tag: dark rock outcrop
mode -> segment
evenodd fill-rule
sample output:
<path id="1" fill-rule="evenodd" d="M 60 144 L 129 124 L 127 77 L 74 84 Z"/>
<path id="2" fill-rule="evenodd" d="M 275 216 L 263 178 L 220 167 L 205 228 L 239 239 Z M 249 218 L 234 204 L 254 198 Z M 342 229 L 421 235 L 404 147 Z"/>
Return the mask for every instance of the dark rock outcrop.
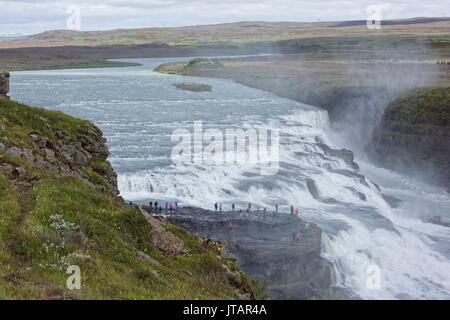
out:
<path id="1" fill-rule="evenodd" d="M 8 73 L 0 73 L 0 99 L 2 98 L 9 99 L 9 96 L 8 98 L 7 94 L 9 91 L 9 82 L 10 74 Z"/>
<path id="2" fill-rule="evenodd" d="M 114 196 L 118 198 L 119 192 L 117 185 L 117 177 L 107 160 L 109 153 L 105 143 L 107 139 L 104 139 L 100 130 L 92 124 L 88 124 L 85 129 L 79 132 L 77 140 L 74 140 L 66 133 L 62 131 L 55 132 L 56 140 L 52 140 L 47 137 L 37 132 L 30 133 L 29 137 L 34 144 L 34 148 L 7 147 L 3 146 L 3 150 L 6 155 L 20 158 L 29 164 L 35 169 L 40 170 L 49 170 L 60 175 L 69 176 L 74 176 L 89 182 L 95 185 Z"/>
<path id="3" fill-rule="evenodd" d="M 359 170 L 359 166 L 354 161 L 354 155 L 352 151 L 347 149 L 333 149 L 331 148 L 327 145 L 323 143 L 318 143 L 317 145 L 322 149 L 325 155 L 342 159 L 347 165 L 351 167 L 355 170 Z"/>
<path id="4" fill-rule="evenodd" d="M 196 208 L 183 208 L 182 210 L 168 217 L 170 222 L 183 228 L 190 232 L 216 239 L 226 243 L 226 254 L 237 259 L 238 265 L 247 273 L 253 276 L 268 279 L 270 283 L 269 287 L 272 297 L 278 299 L 333 299 L 348 298 L 347 293 L 333 287 L 333 275 L 330 264 L 320 256 L 321 250 L 321 231 L 316 225 L 306 223 L 295 217 L 280 212 L 275 217 L 273 213 L 251 212 L 247 218 L 245 212 L 242 216 L 237 212 L 228 212 L 218 213 Z M 228 228 L 228 222 L 232 222 L 232 232 Z M 299 240 L 294 240 L 295 232 L 299 234 Z"/>

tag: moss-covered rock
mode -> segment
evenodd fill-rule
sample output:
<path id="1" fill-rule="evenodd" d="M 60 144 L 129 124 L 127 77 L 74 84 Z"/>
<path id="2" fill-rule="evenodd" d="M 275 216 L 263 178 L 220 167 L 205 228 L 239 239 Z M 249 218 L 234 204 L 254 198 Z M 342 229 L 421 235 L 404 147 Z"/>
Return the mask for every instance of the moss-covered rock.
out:
<path id="1" fill-rule="evenodd" d="M 175 86 L 175 87 L 181 90 L 196 92 L 209 92 L 212 90 L 212 86 L 203 84 L 191 83 L 178 83 L 173 85 Z"/>

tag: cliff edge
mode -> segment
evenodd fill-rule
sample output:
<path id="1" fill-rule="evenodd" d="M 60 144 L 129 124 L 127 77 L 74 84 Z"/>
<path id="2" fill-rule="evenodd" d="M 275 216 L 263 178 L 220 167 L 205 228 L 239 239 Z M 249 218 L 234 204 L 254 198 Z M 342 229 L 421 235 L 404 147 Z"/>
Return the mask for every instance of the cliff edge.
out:
<path id="1" fill-rule="evenodd" d="M 374 131 L 372 144 L 368 147 L 372 158 L 378 163 L 386 167 L 403 171 L 408 170 L 432 175 L 435 181 L 444 186 L 450 191 L 450 87 L 445 88 L 421 89 L 414 90 L 406 95 L 392 102 L 385 111 L 380 125 Z"/>
<path id="2" fill-rule="evenodd" d="M 101 131 L 90 122 L 74 118 L 59 112 L 30 107 L 10 100 L 0 99 L 0 299 L 251 299 L 261 297 L 254 292 L 252 280 L 239 270 L 234 261 L 217 254 L 217 250 L 210 248 L 205 239 L 191 234 L 164 221 L 143 214 L 139 208 L 125 205 L 118 192 L 116 176 L 107 159 L 108 151 Z M 232 270 L 241 279 L 238 283 L 231 279 L 226 269 Z M 71 275 L 75 270 L 79 271 L 79 283 Z"/>

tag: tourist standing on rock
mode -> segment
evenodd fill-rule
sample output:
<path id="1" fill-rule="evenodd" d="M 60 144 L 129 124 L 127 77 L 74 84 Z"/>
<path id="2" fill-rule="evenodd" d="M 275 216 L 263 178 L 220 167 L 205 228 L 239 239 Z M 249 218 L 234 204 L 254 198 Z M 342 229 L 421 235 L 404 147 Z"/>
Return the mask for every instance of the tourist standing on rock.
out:
<path id="1" fill-rule="evenodd" d="M 177 208 L 178 206 L 178 202 L 176 200 L 175 205 Z"/>
<path id="2" fill-rule="evenodd" d="M 166 215 L 168 211 L 168 205 L 169 205 L 167 201 L 165 204 Z"/>
<path id="3" fill-rule="evenodd" d="M 150 213 L 152 211 L 152 207 L 153 205 L 151 200 L 149 203 L 149 207 Z"/>
<path id="4" fill-rule="evenodd" d="M 299 241 L 300 240 L 299 235 L 299 233 L 296 233 L 295 236 L 295 241 Z"/>
<path id="5" fill-rule="evenodd" d="M 295 214 L 294 213 L 294 207 L 292 204 L 290 208 L 291 210 L 291 215 Z"/>
<path id="6" fill-rule="evenodd" d="M 297 207 L 295 212 L 296 216 L 298 216 L 299 212 L 298 208 Z"/>
<path id="7" fill-rule="evenodd" d="M 246 217 L 250 216 L 249 215 L 250 210 L 248 207 L 246 210 Z"/>
<path id="8" fill-rule="evenodd" d="M 275 212 L 278 212 L 278 204 L 276 204 L 275 207 Z"/>
<path id="9" fill-rule="evenodd" d="M 294 243 L 296 239 L 296 234 L 294 231 L 292 235 L 293 241 Z"/>
<path id="10" fill-rule="evenodd" d="M 249 203 L 248 210 L 249 212 L 251 209 L 251 203 Z"/>
<path id="11" fill-rule="evenodd" d="M 158 210 L 158 201 L 155 201 L 154 204 L 155 212 L 159 211 Z"/>
<path id="12" fill-rule="evenodd" d="M 266 213 L 267 211 L 265 207 L 263 210 L 263 216 L 264 220 L 266 217 Z"/>
<path id="13" fill-rule="evenodd" d="M 239 212 L 240 217 L 242 217 L 243 213 L 241 208 Z"/>
<path id="14" fill-rule="evenodd" d="M 228 232 L 232 232 L 232 221 L 229 221 L 228 226 Z"/>
<path id="15" fill-rule="evenodd" d="M 222 211 L 223 206 L 221 202 L 219 205 L 219 211 L 222 212 Z"/>
<path id="16" fill-rule="evenodd" d="M 214 206 L 215 206 L 215 211 L 219 210 L 218 209 L 218 206 L 217 201 Z"/>
<path id="17" fill-rule="evenodd" d="M 169 204 L 170 212 L 171 214 L 173 209 L 173 204 L 171 203 Z"/>
<path id="18" fill-rule="evenodd" d="M 233 202 L 232 207 L 232 212 L 236 211 L 235 210 L 235 205 Z"/>
<path id="19" fill-rule="evenodd" d="M 177 209 L 177 203 L 176 201 L 173 208 L 174 210 L 175 213 Z"/>
<path id="20" fill-rule="evenodd" d="M 162 207 L 160 205 L 159 210 L 160 215 L 162 212 Z"/>

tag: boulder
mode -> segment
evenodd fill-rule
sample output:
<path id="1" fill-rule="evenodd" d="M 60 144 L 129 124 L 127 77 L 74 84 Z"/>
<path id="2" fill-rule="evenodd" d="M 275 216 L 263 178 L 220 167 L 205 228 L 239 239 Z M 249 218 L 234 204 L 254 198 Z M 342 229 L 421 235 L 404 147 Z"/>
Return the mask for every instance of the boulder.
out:
<path id="1" fill-rule="evenodd" d="M 47 138 L 35 133 L 31 133 L 33 134 L 30 134 L 30 138 L 35 142 L 38 147 L 42 149 L 42 148 L 46 148 L 49 141 Z"/>
<path id="2" fill-rule="evenodd" d="M 73 145 L 64 145 L 60 147 L 59 146 L 57 154 L 60 160 L 68 164 L 71 164 L 73 161 L 73 157 L 75 153 L 77 150 L 75 146 Z"/>
<path id="3" fill-rule="evenodd" d="M 89 157 L 88 154 L 80 151 L 76 150 L 73 156 L 73 163 L 78 166 L 83 166 L 87 165 L 92 157 Z"/>
<path id="4" fill-rule="evenodd" d="M 165 229 L 161 224 L 159 220 L 153 217 L 149 214 L 140 208 L 141 213 L 143 214 L 149 225 L 151 229 L 151 239 L 153 244 L 160 253 L 165 256 L 170 257 L 174 257 L 180 255 L 183 249 L 184 244 L 182 240 L 170 232 Z"/>
<path id="5" fill-rule="evenodd" d="M 137 252 L 137 256 L 142 259 L 154 265 L 158 265 L 157 266 L 161 265 L 161 263 L 149 256 L 143 252 L 139 250 Z"/>
<path id="6" fill-rule="evenodd" d="M 47 160 L 51 160 L 55 159 L 55 153 L 52 149 L 46 148 L 44 150 L 45 157 Z"/>
<path id="7" fill-rule="evenodd" d="M 17 157 L 21 157 L 23 153 L 23 150 L 21 148 L 15 147 L 10 147 L 12 148 L 8 148 L 5 153 L 10 156 Z"/>
<path id="8" fill-rule="evenodd" d="M 14 168 L 13 173 L 13 174 L 16 179 L 18 178 L 22 178 L 26 176 L 26 171 L 25 169 L 21 167 L 16 167 L 18 168 Z"/>

